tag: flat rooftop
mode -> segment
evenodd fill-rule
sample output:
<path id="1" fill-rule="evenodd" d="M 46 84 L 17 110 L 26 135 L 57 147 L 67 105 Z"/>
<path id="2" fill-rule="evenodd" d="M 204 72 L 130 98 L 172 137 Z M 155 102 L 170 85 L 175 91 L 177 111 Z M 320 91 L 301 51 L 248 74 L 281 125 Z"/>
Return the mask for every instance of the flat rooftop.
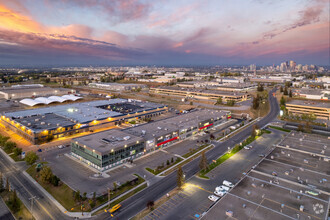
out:
<path id="1" fill-rule="evenodd" d="M 197 126 L 199 122 L 211 119 L 219 118 L 220 119 L 228 113 L 228 111 L 212 110 L 204 109 L 188 113 L 157 121 L 126 129 L 124 131 L 130 134 L 138 136 L 143 137 L 147 140 L 153 139 L 153 138 L 168 134 L 175 131 L 180 131 L 181 129 L 185 129 Z"/>
<path id="2" fill-rule="evenodd" d="M 177 91 L 192 92 L 196 92 L 210 94 L 224 95 L 237 96 L 245 95 L 247 93 L 233 92 L 228 91 L 212 90 L 201 89 L 193 88 L 188 88 L 176 87 L 166 86 L 162 86 L 154 89 L 163 89 Z"/>
<path id="3" fill-rule="evenodd" d="M 122 148 L 126 145 L 136 144 L 138 142 L 143 142 L 143 138 L 135 136 L 119 130 L 117 129 L 112 129 L 105 131 L 96 133 L 73 139 L 74 142 L 78 142 L 80 146 L 81 145 L 85 145 L 89 148 L 93 150 L 97 151 L 103 155 L 103 154 L 107 154 L 113 150 L 121 149 Z"/>
<path id="4" fill-rule="evenodd" d="M 330 101 L 322 101 L 306 100 L 302 100 L 294 99 L 292 100 L 288 103 L 287 104 L 306 106 L 315 107 L 326 108 L 330 108 Z"/>
<path id="5" fill-rule="evenodd" d="M 330 157 L 330 139 L 324 136 L 314 134 L 310 134 L 293 131 L 285 138 L 279 143 L 279 145 L 287 148 L 291 148 L 301 150 L 312 153 L 324 155 Z"/>
<path id="6" fill-rule="evenodd" d="M 26 127 L 38 132 L 46 130 L 57 129 L 55 128 L 62 127 L 71 126 L 75 124 L 70 120 L 64 117 L 51 113 L 50 113 L 40 116 L 41 115 L 36 115 L 29 117 L 22 118 L 16 119 L 16 123 L 17 122 Z"/>
<path id="7" fill-rule="evenodd" d="M 312 95 L 321 95 L 325 93 L 330 93 L 330 91 L 328 91 L 320 89 L 311 89 L 304 88 L 300 89 L 294 89 L 294 91 L 301 94 Z"/>
<path id="8" fill-rule="evenodd" d="M 314 219 L 312 220 L 326 219 L 329 205 L 330 191 L 329 172 L 329 163 L 325 156 L 318 156 L 313 154 L 314 149 L 319 149 L 319 145 L 330 144 L 327 138 L 320 136 L 296 132 L 292 132 L 285 137 L 283 141 L 292 141 L 291 146 L 297 137 L 298 143 L 297 149 L 280 147 L 278 146 L 240 181 L 237 185 L 208 211 L 203 219 L 229 219 L 225 211 L 232 211 L 234 219 Z M 311 140 L 316 146 L 310 145 Z M 299 210 L 302 206 L 303 210 Z M 300 141 L 301 137 L 304 140 Z"/>
<path id="9" fill-rule="evenodd" d="M 118 104 L 128 104 L 128 106 L 136 106 L 130 113 L 141 112 L 154 109 L 161 107 L 164 107 L 164 105 L 153 103 L 147 102 L 143 102 L 131 101 L 124 99 L 111 99 L 109 100 L 102 100 L 69 104 L 64 105 L 60 105 L 52 107 L 39 108 L 27 110 L 13 112 L 3 113 L 3 115 L 12 119 L 23 121 L 25 121 L 20 119 L 25 119 L 33 116 L 34 119 L 39 118 L 47 123 L 49 122 L 45 119 L 52 119 L 51 115 L 44 119 L 42 117 L 46 115 L 51 113 L 59 118 L 60 117 L 65 118 L 75 124 L 80 123 L 87 123 L 94 120 L 98 120 L 105 119 L 110 117 L 114 117 L 123 116 L 129 114 L 126 112 L 121 113 L 120 108 L 117 112 L 115 109 L 111 109 L 111 106 Z M 64 122 L 64 120 L 60 120 L 60 124 Z M 104 107 L 106 106 L 110 106 L 110 109 Z M 32 125 L 34 124 L 30 119 Z"/>

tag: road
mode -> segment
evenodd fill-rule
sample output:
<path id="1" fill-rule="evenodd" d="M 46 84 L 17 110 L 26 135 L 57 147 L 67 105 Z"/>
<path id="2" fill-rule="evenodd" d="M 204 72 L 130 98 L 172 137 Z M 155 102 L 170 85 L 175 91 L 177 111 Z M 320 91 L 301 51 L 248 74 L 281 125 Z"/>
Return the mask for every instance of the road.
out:
<path id="1" fill-rule="evenodd" d="M 30 182 L 22 172 L 26 167 L 19 163 L 15 165 L 8 160 L 4 155 L 0 153 L 0 170 L 5 177 L 9 178 L 9 182 L 11 186 L 11 188 L 16 190 L 19 197 L 22 201 L 30 210 L 31 204 L 29 198 L 36 196 L 36 199 L 33 205 L 33 214 L 35 218 L 39 220 L 48 219 L 70 219 L 66 215 L 59 210 L 34 184 Z"/>
<path id="2" fill-rule="evenodd" d="M 134 216 L 138 213 L 145 208 L 148 201 L 155 201 L 168 192 L 176 187 L 176 173 L 174 172 L 169 175 L 165 177 L 157 183 L 152 185 L 146 189 L 138 193 L 121 203 L 123 208 L 114 217 L 114 219 L 124 219 L 128 219 Z M 245 139 L 251 134 L 252 130 L 252 125 L 247 127 L 224 142 L 218 144 L 212 149 L 206 153 L 208 161 L 211 161 L 216 159 L 226 151 L 227 151 L 228 147 L 232 147 L 236 144 L 241 142 Z M 279 107 L 276 98 L 272 96 L 274 89 L 269 92 L 270 113 L 263 118 L 259 121 L 257 123 L 260 128 L 266 125 L 274 119 L 275 119 L 279 112 Z M 187 164 L 183 167 L 183 171 L 184 171 L 187 179 L 193 177 L 199 170 L 198 164 L 200 159 L 196 157 L 196 159 Z M 113 219 L 108 213 L 104 213 L 97 217 L 100 219 Z"/>

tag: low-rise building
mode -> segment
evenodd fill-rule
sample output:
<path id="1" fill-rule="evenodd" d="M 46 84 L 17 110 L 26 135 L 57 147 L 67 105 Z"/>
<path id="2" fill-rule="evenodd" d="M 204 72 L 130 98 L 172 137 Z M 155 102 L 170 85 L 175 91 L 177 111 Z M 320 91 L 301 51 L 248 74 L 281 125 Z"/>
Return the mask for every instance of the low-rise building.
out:
<path id="1" fill-rule="evenodd" d="M 143 84 L 131 84 L 133 83 L 128 84 L 112 83 L 90 83 L 89 86 L 90 88 L 94 88 L 107 90 L 116 91 L 128 91 L 133 90 L 146 88 L 147 86 Z"/>
<path id="2" fill-rule="evenodd" d="M 74 89 L 56 88 L 45 87 L 41 85 L 37 84 L 35 85 L 20 85 L 9 87 L 4 87 L 0 89 L 0 98 L 9 99 L 17 99 L 30 98 L 48 96 L 60 96 L 70 94 L 75 94 L 76 92 Z"/>
<path id="3" fill-rule="evenodd" d="M 330 92 L 329 90 L 313 89 L 309 89 L 303 88 L 305 89 L 296 89 L 293 91 L 293 95 L 296 96 L 303 98 L 317 100 L 329 100 L 330 98 Z"/>
<path id="4" fill-rule="evenodd" d="M 150 93 L 152 93 L 164 95 L 169 95 L 183 97 L 187 98 L 204 99 L 216 100 L 220 97 L 225 101 L 232 100 L 236 102 L 247 100 L 251 96 L 247 93 L 233 92 L 203 89 L 189 88 L 183 88 L 177 87 L 166 86 L 162 87 L 150 88 Z"/>
<path id="5" fill-rule="evenodd" d="M 49 140 L 84 132 L 93 131 L 96 129 L 105 128 L 109 128 L 133 120 L 149 118 L 167 112 L 168 108 L 164 105 L 153 103 L 122 99 L 113 99 L 111 100 L 103 100 L 88 102 L 84 102 L 72 104 L 62 105 L 51 107 L 26 110 L 13 112 L 3 113 L 1 116 L 1 123 L 7 128 L 12 130 L 34 144 L 42 143 Z"/>
<path id="6" fill-rule="evenodd" d="M 152 151 L 168 146 L 178 141 L 186 138 L 225 122 L 230 116 L 230 112 L 226 111 L 212 110 L 198 110 L 189 113 L 137 126 L 121 130 L 114 129 L 85 136 L 73 139 L 71 143 L 71 152 L 73 156 L 93 167 L 101 171 L 103 171 L 119 165 L 129 160 L 132 160 Z"/>
<path id="7" fill-rule="evenodd" d="M 317 119 L 321 119 L 330 120 L 330 102 L 328 101 L 323 102 L 317 101 L 297 100 L 293 100 L 288 103 L 286 103 L 286 110 L 287 108 L 289 114 L 299 115 L 306 114 L 310 114 L 315 115 Z"/>

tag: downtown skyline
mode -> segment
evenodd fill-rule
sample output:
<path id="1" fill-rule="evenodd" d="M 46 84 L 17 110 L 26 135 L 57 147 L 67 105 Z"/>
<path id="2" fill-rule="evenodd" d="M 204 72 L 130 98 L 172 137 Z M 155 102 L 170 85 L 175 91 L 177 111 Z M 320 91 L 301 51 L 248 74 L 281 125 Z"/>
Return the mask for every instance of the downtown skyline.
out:
<path id="1" fill-rule="evenodd" d="M 0 0 L 0 65 L 81 65 L 114 65 L 118 64 L 147 65 L 198 65 L 247 64 L 268 65 L 279 63 L 284 60 L 295 60 L 300 63 L 306 64 L 329 65 L 329 2 L 325 0 L 303 1 L 294 0 L 290 1 L 206 1 L 140 1 L 136 0 L 122 1 L 89 0 L 85 1 L 71 0 L 49 1 L 45 0 L 31 1 L 6 1 Z"/>

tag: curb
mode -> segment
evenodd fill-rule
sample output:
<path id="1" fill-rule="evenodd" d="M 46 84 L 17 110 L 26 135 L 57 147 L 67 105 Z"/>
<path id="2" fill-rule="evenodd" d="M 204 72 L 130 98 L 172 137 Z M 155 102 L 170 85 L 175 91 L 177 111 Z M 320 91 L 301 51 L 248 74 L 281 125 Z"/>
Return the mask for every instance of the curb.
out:
<path id="1" fill-rule="evenodd" d="M 16 163 L 4 150 L 3 151 L 1 147 L 0 149 L 0 152 L 6 157 L 7 157 L 8 160 L 12 163 Z"/>

